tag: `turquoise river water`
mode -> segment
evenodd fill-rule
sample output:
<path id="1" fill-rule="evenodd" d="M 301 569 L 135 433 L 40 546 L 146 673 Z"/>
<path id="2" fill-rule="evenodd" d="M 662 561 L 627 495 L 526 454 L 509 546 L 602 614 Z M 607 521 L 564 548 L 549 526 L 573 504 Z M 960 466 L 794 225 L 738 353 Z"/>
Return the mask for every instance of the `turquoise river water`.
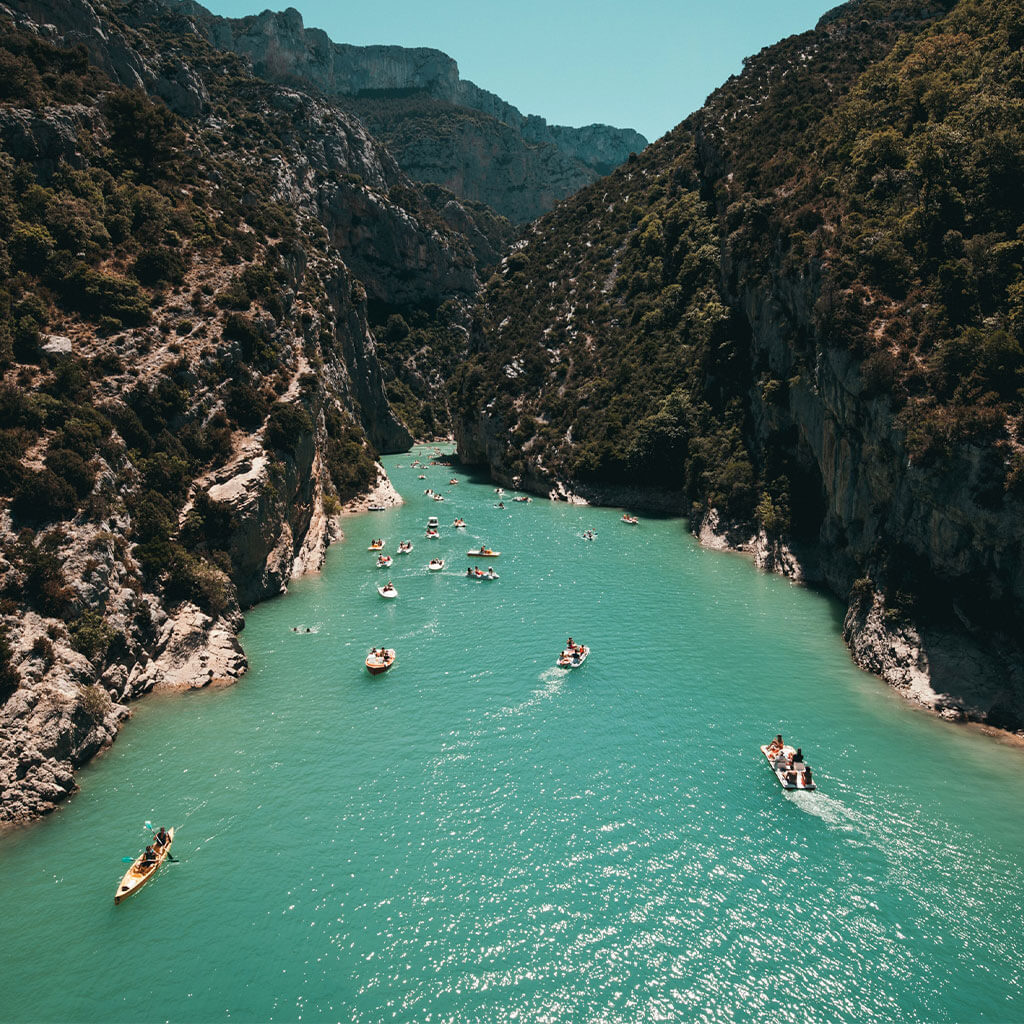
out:
<path id="1" fill-rule="evenodd" d="M 243 639 L 252 670 L 233 688 L 142 700 L 114 747 L 80 775 L 81 792 L 48 820 L 0 839 L 2 1021 L 518 1021 L 944 1022 L 1024 1020 L 1024 753 L 913 710 L 877 680 L 854 669 L 840 638 L 837 606 L 819 595 L 758 572 L 742 557 L 703 551 L 677 519 L 621 524 L 619 510 L 498 501 L 493 486 L 445 467 L 412 468 L 419 451 L 385 460 L 406 505 L 345 519 L 346 539 L 331 550 L 325 572 L 249 613 Z M 113 894 L 125 864 L 146 842 L 145 820 L 176 826 L 175 856 L 140 893 L 115 908 Z M 757 748 L 778 730 L 802 747 L 820 788 L 816 793 L 784 794 Z M 467 548 L 482 541 L 501 551 L 495 583 L 466 580 Z M 390 570 L 377 570 L 367 546 L 374 536 L 415 542 Z M 591 658 L 575 672 L 552 667 L 568 633 L 592 646 Z M 372 678 L 362 664 L 370 646 L 383 643 L 399 652 L 392 671 Z M 441 538 L 427 541 L 423 526 L 431 513 L 441 520 Z M 385 602 L 375 589 L 389 574 L 400 596 Z M 443 573 L 425 571 L 432 554 L 449 559 Z"/>

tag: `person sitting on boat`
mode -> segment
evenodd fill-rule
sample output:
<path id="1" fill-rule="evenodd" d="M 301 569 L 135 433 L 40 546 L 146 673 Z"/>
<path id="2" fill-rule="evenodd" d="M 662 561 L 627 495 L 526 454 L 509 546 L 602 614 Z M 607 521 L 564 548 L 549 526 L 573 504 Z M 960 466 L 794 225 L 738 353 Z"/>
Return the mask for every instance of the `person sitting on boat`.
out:
<path id="1" fill-rule="evenodd" d="M 774 753 L 783 749 L 783 738 L 781 734 L 777 734 L 768 746 L 769 753 Z"/>
<path id="2" fill-rule="evenodd" d="M 810 765 L 805 765 L 802 775 L 802 783 L 805 788 L 809 788 L 812 784 L 812 775 Z"/>
<path id="3" fill-rule="evenodd" d="M 777 770 L 782 770 L 787 768 L 790 766 L 790 762 L 787 756 L 783 750 L 779 750 L 776 754 L 773 761 L 773 767 Z"/>
<path id="4" fill-rule="evenodd" d="M 139 867 L 145 870 L 158 862 L 158 855 L 154 850 L 152 845 L 148 845 L 146 849 Z"/>
<path id="5" fill-rule="evenodd" d="M 794 765 L 799 765 L 802 761 L 803 763 L 802 748 L 797 748 L 793 756 L 792 760 Z"/>
<path id="6" fill-rule="evenodd" d="M 162 825 L 154 837 L 154 845 L 159 849 L 161 849 L 170 843 L 170 837 Z"/>

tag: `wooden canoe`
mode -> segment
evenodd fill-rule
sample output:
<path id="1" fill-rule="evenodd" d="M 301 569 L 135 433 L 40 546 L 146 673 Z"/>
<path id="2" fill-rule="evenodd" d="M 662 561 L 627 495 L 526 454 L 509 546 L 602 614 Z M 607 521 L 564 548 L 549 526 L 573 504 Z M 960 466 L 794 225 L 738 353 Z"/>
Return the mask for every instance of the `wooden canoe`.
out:
<path id="1" fill-rule="evenodd" d="M 125 874 L 119 885 L 114 898 L 115 904 L 118 904 L 139 889 L 153 876 L 170 852 L 174 836 L 173 826 L 168 832 L 170 840 L 161 850 L 157 850 L 157 860 L 147 868 L 143 869 L 141 865 L 145 852 L 138 857 Z"/>

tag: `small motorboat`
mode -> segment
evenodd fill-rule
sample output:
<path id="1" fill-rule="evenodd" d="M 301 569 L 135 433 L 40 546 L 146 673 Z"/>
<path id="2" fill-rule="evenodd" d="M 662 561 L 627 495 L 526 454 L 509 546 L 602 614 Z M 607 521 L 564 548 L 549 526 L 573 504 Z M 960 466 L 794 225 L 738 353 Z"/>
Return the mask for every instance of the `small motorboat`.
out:
<path id="1" fill-rule="evenodd" d="M 376 539 L 371 542 L 367 550 L 374 551 L 381 551 L 384 546 L 384 541 L 381 539 Z"/>
<path id="2" fill-rule="evenodd" d="M 637 517 L 624 514 L 620 521 L 629 525 L 637 525 L 639 521 Z"/>
<path id="3" fill-rule="evenodd" d="M 760 747 L 783 789 L 812 791 L 817 788 L 812 776 L 810 767 L 801 760 L 795 761 L 796 750 L 792 746 L 786 745 L 780 746 L 775 741 Z"/>
<path id="4" fill-rule="evenodd" d="M 388 670 L 394 663 L 396 656 L 395 649 L 380 648 L 373 648 L 366 658 L 365 664 L 370 673 L 374 675 L 380 674 Z"/>
<path id="5" fill-rule="evenodd" d="M 441 571 L 444 567 L 444 559 L 436 558 L 432 558 L 428 564 L 428 570 L 433 571 Z"/>
<path id="6" fill-rule="evenodd" d="M 492 550 L 488 547 L 482 545 L 478 550 L 471 550 L 467 551 L 467 557 L 496 557 L 500 556 L 501 552 Z"/>
<path id="7" fill-rule="evenodd" d="M 436 539 L 440 536 L 436 529 L 428 529 L 425 535 L 428 539 Z"/>
<path id="8" fill-rule="evenodd" d="M 390 581 L 388 583 L 381 587 L 376 588 L 381 597 L 390 599 L 398 597 L 398 592 Z"/>
<path id="9" fill-rule="evenodd" d="M 373 512 L 381 512 L 385 511 L 385 506 L 378 504 L 372 504 L 368 506 L 368 511 Z"/>
<path id="10" fill-rule="evenodd" d="M 158 849 L 154 846 L 156 854 L 156 860 L 144 868 L 142 864 L 145 853 L 141 854 L 133 863 L 123 877 L 115 893 L 114 902 L 118 904 L 143 886 L 153 875 L 169 854 L 173 840 L 174 828 L 168 830 L 169 841 L 162 848 Z"/>
<path id="11" fill-rule="evenodd" d="M 556 664 L 560 667 L 573 669 L 581 666 L 588 656 L 590 652 L 590 648 L 585 645 L 574 644 L 562 651 Z"/>
<path id="12" fill-rule="evenodd" d="M 427 530 L 432 530 L 430 529 L 437 530 L 439 527 L 439 522 L 438 517 L 434 516 L 429 516 L 427 522 Z"/>
<path id="13" fill-rule="evenodd" d="M 397 553 L 402 554 L 410 553 L 413 549 L 413 543 L 409 540 L 405 541 L 401 541 L 398 546 Z"/>
<path id="14" fill-rule="evenodd" d="M 377 568 L 383 568 L 390 567 L 393 561 L 392 557 L 388 555 L 380 555 L 377 560 Z"/>
<path id="15" fill-rule="evenodd" d="M 440 502 L 445 500 L 443 496 L 439 493 L 435 493 L 432 497 L 435 502 Z"/>
<path id="16" fill-rule="evenodd" d="M 452 524 L 454 528 L 465 528 L 466 524 L 464 520 L 458 517 Z"/>

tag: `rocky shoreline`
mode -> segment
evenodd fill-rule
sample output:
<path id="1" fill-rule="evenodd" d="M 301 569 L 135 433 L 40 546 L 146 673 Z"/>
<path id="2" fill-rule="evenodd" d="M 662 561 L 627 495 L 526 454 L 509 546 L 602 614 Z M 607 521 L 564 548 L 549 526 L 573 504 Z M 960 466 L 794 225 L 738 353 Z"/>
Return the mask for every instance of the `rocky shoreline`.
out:
<path id="1" fill-rule="evenodd" d="M 1019 684 L 1005 677 L 1005 666 L 1012 658 L 1001 659 L 959 633 L 909 622 L 905 617 L 887 614 L 884 596 L 872 588 L 854 588 L 849 598 L 843 626 L 843 638 L 856 665 L 880 678 L 908 702 L 949 722 L 977 725 L 986 734 L 1014 744 L 1024 743 L 1024 730 L 1015 726 L 1016 709 L 1007 706 Z M 798 551 L 779 541 L 770 541 L 763 530 L 754 533 L 723 522 L 716 510 L 711 510 L 690 527 L 702 546 L 711 550 L 730 551 L 749 556 L 759 570 L 773 572 L 799 583 L 822 585 L 834 595 L 821 551 L 811 549 Z"/>

